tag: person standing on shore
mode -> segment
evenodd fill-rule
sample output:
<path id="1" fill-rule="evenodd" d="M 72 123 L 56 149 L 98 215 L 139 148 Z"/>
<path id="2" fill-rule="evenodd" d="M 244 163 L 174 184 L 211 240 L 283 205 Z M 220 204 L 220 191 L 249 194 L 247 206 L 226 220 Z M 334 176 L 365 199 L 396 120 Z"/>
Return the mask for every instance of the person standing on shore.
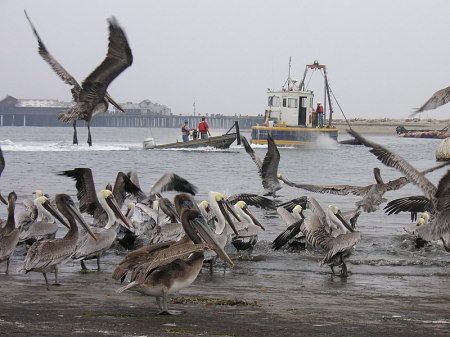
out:
<path id="1" fill-rule="evenodd" d="M 317 102 L 317 107 L 315 112 L 316 112 L 318 127 L 321 128 L 323 127 L 324 123 L 324 109 L 320 102 Z"/>
<path id="2" fill-rule="evenodd" d="M 198 126 L 198 129 L 200 133 L 201 137 L 201 139 L 207 139 L 209 135 L 210 136 L 211 136 L 209 130 L 209 126 L 205 119 L 205 117 L 202 117 L 201 121 Z"/>
<path id="3" fill-rule="evenodd" d="M 188 120 L 186 119 L 184 122 L 183 126 L 181 127 L 182 135 L 183 142 L 187 142 L 189 141 L 190 131 L 194 131 L 197 129 L 193 129 L 189 128 L 188 124 Z"/>

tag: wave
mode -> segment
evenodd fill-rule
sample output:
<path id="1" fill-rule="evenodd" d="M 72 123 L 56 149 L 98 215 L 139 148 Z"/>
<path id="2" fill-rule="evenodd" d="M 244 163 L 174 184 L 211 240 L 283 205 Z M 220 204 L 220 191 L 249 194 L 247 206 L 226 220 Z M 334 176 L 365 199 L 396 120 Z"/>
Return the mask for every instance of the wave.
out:
<path id="1" fill-rule="evenodd" d="M 85 145 L 74 145 L 70 143 L 66 142 L 49 143 L 47 144 L 39 143 L 38 145 L 25 143 L 21 144 L 16 144 L 13 142 L 0 141 L 0 145 L 2 145 L 2 150 L 6 151 L 21 152 L 71 152 L 76 151 L 80 152 L 93 151 L 122 151 L 135 149 L 136 147 L 128 145 L 110 144 L 104 144 L 94 145 L 90 148 L 87 144 Z"/>

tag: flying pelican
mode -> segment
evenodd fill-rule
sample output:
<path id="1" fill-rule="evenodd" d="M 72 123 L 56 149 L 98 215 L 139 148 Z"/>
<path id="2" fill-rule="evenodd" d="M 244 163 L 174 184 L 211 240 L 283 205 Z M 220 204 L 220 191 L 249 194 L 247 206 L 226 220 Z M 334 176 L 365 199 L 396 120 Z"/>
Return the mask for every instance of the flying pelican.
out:
<path id="1" fill-rule="evenodd" d="M 77 190 L 77 198 L 79 202 L 80 213 L 87 213 L 95 218 L 92 226 L 97 227 L 103 227 L 107 224 L 108 218 L 107 213 L 100 203 L 97 197 L 92 171 L 90 168 L 74 168 L 76 169 L 59 172 L 59 175 L 67 176 L 75 180 L 76 182 L 75 186 Z M 114 186 L 112 190 L 115 200 L 120 208 L 121 208 L 128 193 L 135 195 L 144 194 L 139 188 L 132 183 L 126 174 L 122 172 L 118 172 Z"/>
<path id="2" fill-rule="evenodd" d="M 248 206 L 246 202 L 241 200 L 234 204 L 234 208 L 240 220 L 239 222 L 235 222 L 236 229 L 238 230 L 238 235 L 233 237 L 231 243 L 238 251 L 243 250 L 251 250 L 256 244 L 258 240 L 258 235 L 261 231 L 266 229 L 264 227 L 248 209 Z"/>
<path id="3" fill-rule="evenodd" d="M 450 85 L 449 87 L 441 89 L 436 92 L 419 108 L 410 115 L 413 116 L 417 114 L 418 113 L 428 110 L 435 109 L 449 102 L 450 100 Z"/>
<path id="4" fill-rule="evenodd" d="M 15 192 L 11 192 L 8 196 L 8 215 L 5 227 L 1 229 L 0 236 L 0 263 L 4 261 L 7 263 L 6 270 L 7 275 L 9 271 L 10 258 L 14 251 L 18 243 L 19 239 L 20 229 L 16 227 L 15 217 L 14 215 L 15 207 L 17 196 Z"/>
<path id="5" fill-rule="evenodd" d="M 157 198 L 162 198 L 161 193 L 167 191 L 174 191 L 182 193 L 188 193 L 194 195 L 197 193 L 197 187 L 188 181 L 184 178 L 172 172 L 166 172 L 154 183 L 151 189 L 148 199 L 153 202 Z"/>
<path id="6" fill-rule="evenodd" d="M 399 189 L 410 182 L 407 177 L 401 177 L 386 183 L 382 179 L 379 168 L 375 167 L 373 171 L 376 183 L 365 186 L 339 185 L 322 185 L 300 184 L 294 183 L 281 175 L 279 179 L 290 186 L 306 190 L 317 193 L 328 193 L 338 195 L 347 195 L 351 193 L 358 196 L 363 196 L 362 200 L 356 202 L 356 211 L 362 210 L 368 213 L 375 212 L 381 204 L 388 200 L 383 197 L 386 192 Z M 442 167 L 450 164 L 450 162 L 447 162 L 421 172 L 423 174 L 431 172 Z"/>
<path id="7" fill-rule="evenodd" d="M 132 53 L 125 35 L 122 29 L 114 17 L 108 19 L 109 27 L 109 40 L 108 51 L 106 57 L 103 61 L 83 82 L 81 86 L 77 82 L 53 57 L 48 51 L 43 43 L 25 10 L 25 14 L 38 41 L 39 49 L 39 53 L 42 57 L 51 67 L 64 82 L 72 86 L 71 92 L 76 105 L 68 110 L 57 113 L 57 119 L 61 122 L 67 123 L 72 122 L 74 130 L 73 139 L 73 144 L 78 144 L 76 125 L 76 120 L 82 120 L 86 121 L 88 130 L 88 144 L 92 147 L 92 139 L 90 131 L 90 122 L 93 117 L 107 110 L 109 103 L 113 104 L 116 108 L 123 112 L 125 111 L 109 96 L 106 90 L 112 81 L 121 73 L 132 64 L 133 60 Z"/>
<path id="8" fill-rule="evenodd" d="M 262 180 L 262 183 L 264 190 L 262 194 L 265 195 L 271 195 L 272 197 L 276 197 L 276 191 L 281 190 L 281 185 L 279 179 L 278 169 L 280 158 L 280 154 L 276 145 L 273 139 L 269 133 L 267 136 L 268 148 L 265 156 L 263 161 L 259 158 L 258 158 L 245 137 L 242 137 L 242 141 L 245 149 L 252 159 L 256 165 L 258 169 L 259 174 Z"/>
<path id="9" fill-rule="evenodd" d="M 227 262 L 232 265 L 233 263 L 227 254 L 219 245 L 215 239 L 213 234 L 209 229 L 199 211 L 192 209 L 184 209 L 181 214 L 181 220 L 186 233 L 190 241 L 186 239 L 184 244 L 173 244 L 165 249 L 161 249 L 154 254 L 150 259 L 133 267 L 130 283 L 127 285 L 118 289 L 117 292 L 120 293 L 126 290 L 134 290 L 146 295 L 154 296 L 160 309 L 159 314 L 176 314 L 176 312 L 168 310 L 168 296 L 173 293 L 190 285 L 197 277 L 202 267 L 204 258 L 204 251 L 212 249 Z"/>
<path id="10" fill-rule="evenodd" d="M 374 154 L 381 162 L 387 166 L 395 168 L 405 175 L 413 183 L 421 188 L 425 196 L 431 204 L 430 220 L 428 224 L 419 227 L 418 234 L 427 241 L 441 239 L 446 250 L 450 252 L 450 201 L 449 197 L 450 179 L 450 170 L 441 178 L 437 187 L 402 157 L 377 144 L 366 139 L 353 130 L 347 131 L 365 146 L 371 148 L 370 152 Z"/>
<path id="11" fill-rule="evenodd" d="M 105 189 L 98 192 L 98 199 L 102 207 L 106 212 L 108 216 L 108 221 L 103 228 L 94 227 L 90 230 L 95 234 L 95 240 L 86 232 L 80 235 L 76 248 L 71 258 L 80 262 L 83 270 L 87 270 L 84 261 L 90 259 L 97 259 L 97 270 L 100 271 L 100 258 L 104 252 L 108 250 L 114 242 L 117 236 L 117 232 L 114 227 L 117 222 L 129 229 L 132 229 L 132 225 L 129 223 L 128 219 L 124 216 L 115 200 L 112 192 Z"/>
<path id="12" fill-rule="evenodd" d="M 55 238 L 56 233 L 59 228 L 55 218 L 49 209 L 50 202 L 46 196 L 42 195 L 40 197 L 36 198 L 33 202 L 36 207 L 37 211 L 37 218 L 41 217 L 41 220 L 35 221 L 29 225 L 27 229 L 21 231 L 19 241 L 21 242 L 25 242 L 30 245 L 36 241 L 47 239 L 51 239 Z"/>
<path id="13" fill-rule="evenodd" d="M 55 271 L 55 284 L 59 284 L 57 276 L 58 271 L 58 267 L 68 261 L 75 250 L 79 235 L 76 220 L 89 232 L 91 236 L 95 238 L 94 234 L 84 220 L 81 214 L 74 204 L 73 200 L 67 194 L 57 194 L 55 197 L 55 202 L 59 211 L 63 215 L 67 218 L 68 224 L 59 216 L 57 212 L 53 214 L 58 220 L 69 228 L 65 237 L 41 241 L 37 241 L 32 245 L 28 251 L 22 267 L 18 270 L 27 272 L 33 271 L 42 272 L 46 281 L 47 289 L 49 289 L 48 279 L 45 273 Z"/>

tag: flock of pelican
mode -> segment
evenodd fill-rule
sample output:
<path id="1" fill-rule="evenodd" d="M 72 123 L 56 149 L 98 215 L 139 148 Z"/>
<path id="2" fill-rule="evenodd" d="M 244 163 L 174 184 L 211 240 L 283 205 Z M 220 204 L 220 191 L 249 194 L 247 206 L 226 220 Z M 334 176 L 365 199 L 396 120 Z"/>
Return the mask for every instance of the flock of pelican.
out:
<path id="1" fill-rule="evenodd" d="M 237 251 L 251 251 L 258 240 L 258 234 L 266 228 L 251 212 L 250 207 L 276 210 L 288 226 L 272 243 L 273 249 L 278 250 L 286 246 L 319 248 L 323 253 L 321 265 L 330 267 L 334 275 L 336 267 L 341 267 L 340 276 L 347 277 L 349 273 L 345 260 L 352 254 L 355 246 L 361 239 L 361 232 L 356 229 L 358 216 L 362 212 L 373 212 L 388 200 L 382 197 L 388 191 L 398 189 L 409 183 L 417 184 L 423 191 L 422 196 L 409 196 L 389 202 L 385 209 L 388 214 L 403 212 L 422 213 L 418 223 L 409 231 L 424 241 L 441 240 L 446 250 L 450 252 L 450 169 L 435 187 L 424 175 L 448 164 L 443 164 L 420 172 L 400 156 L 350 130 L 350 134 L 373 153 L 386 166 L 395 168 L 405 176 L 386 183 L 382 180 L 379 168 L 374 168 L 375 184 L 364 186 L 337 185 L 333 186 L 295 183 L 278 173 L 280 153 L 270 133 L 267 138 L 268 148 L 263 160 L 257 157 L 247 140 L 243 137 L 244 148 L 257 166 L 263 189 L 261 194 L 240 193 L 229 196 L 210 190 L 208 200 L 196 201 L 197 187 L 175 173 L 168 172 L 155 182 L 148 194 L 142 192 L 136 172 L 118 172 L 114 186 L 96 189 L 91 168 L 75 168 L 58 173 L 74 180 L 78 205 L 66 193 L 56 194 L 53 199 L 39 190 L 34 191 L 35 200 L 23 200 L 24 210 L 16 213 L 17 194 L 10 192 L 6 200 L 0 195 L 0 199 L 7 207 L 7 219 L 0 223 L 0 262 L 6 261 L 6 274 L 9 273 L 10 259 L 18 245 L 26 245 L 27 253 L 19 272 L 39 272 L 43 274 L 47 289 L 51 289 L 46 273 L 53 272 L 58 285 L 58 269 L 69 261 L 80 261 L 81 269 L 87 269 L 85 260 L 97 259 L 97 270 L 100 271 L 100 258 L 105 252 L 121 245 L 129 251 L 114 267 L 112 278 L 126 284 L 117 289 L 118 294 L 129 290 L 155 297 L 161 314 L 177 314 L 167 308 L 169 295 L 192 284 L 206 262 L 212 267 L 218 257 L 232 266 L 230 247 L 234 246 Z M 75 106 L 57 115 L 60 122 L 73 122 L 74 132 L 73 142 L 77 143 L 76 120 L 86 120 L 88 128 L 88 144 L 92 145 L 89 123 L 92 117 L 106 110 L 109 102 L 121 109 L 107 93 L 107 87 L 119 74 L 132 64 L 132 54 L 123 31 L 114 18 L 109 20 L 109 44 L 106 58 L 80 85 L 49 53 L 30 20 L 25 13 L 38 42 L 40 55 L 67 84 L 71 85 Z M 276 193 L 284 185 L 319 193 L 331 193 L 341 195 L 354 194 L 362 197 L 355 209 L 344 213 L 335 205 L 330 205 L 324 209 L 314 197 L 305 196 L 284 202 L 278 202 Z M 448 88 L 438 94 L 439 104 L 433 98 L 420 109 L 432 108 L 448 99 Z M 0 147 L 0 176 L 5 167 L 5 160 Z M 161 194 L 168 191 L 176 192 L 172 201 Z M 68 229 L 59 235 L 62 230 L 56 221 Z M 90 217 L 93 221 L 89 224 L 84 216 Z"/>

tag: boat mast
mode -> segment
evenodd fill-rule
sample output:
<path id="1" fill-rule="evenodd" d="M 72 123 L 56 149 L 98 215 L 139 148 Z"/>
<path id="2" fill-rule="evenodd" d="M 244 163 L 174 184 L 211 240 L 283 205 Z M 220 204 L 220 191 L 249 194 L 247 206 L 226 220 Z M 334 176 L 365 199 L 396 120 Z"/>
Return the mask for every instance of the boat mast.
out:
<path id="1" fill-rule="evenodd" d="M 291 55 L 289 58 L 289 62 L 288 75 L 287 79 L 283 86 L 283 90 L 286 85 L 287 82 L 287 91 L 290 91 L 290 87 L 291 79 L 290 75 L 291 67 Z"/>

